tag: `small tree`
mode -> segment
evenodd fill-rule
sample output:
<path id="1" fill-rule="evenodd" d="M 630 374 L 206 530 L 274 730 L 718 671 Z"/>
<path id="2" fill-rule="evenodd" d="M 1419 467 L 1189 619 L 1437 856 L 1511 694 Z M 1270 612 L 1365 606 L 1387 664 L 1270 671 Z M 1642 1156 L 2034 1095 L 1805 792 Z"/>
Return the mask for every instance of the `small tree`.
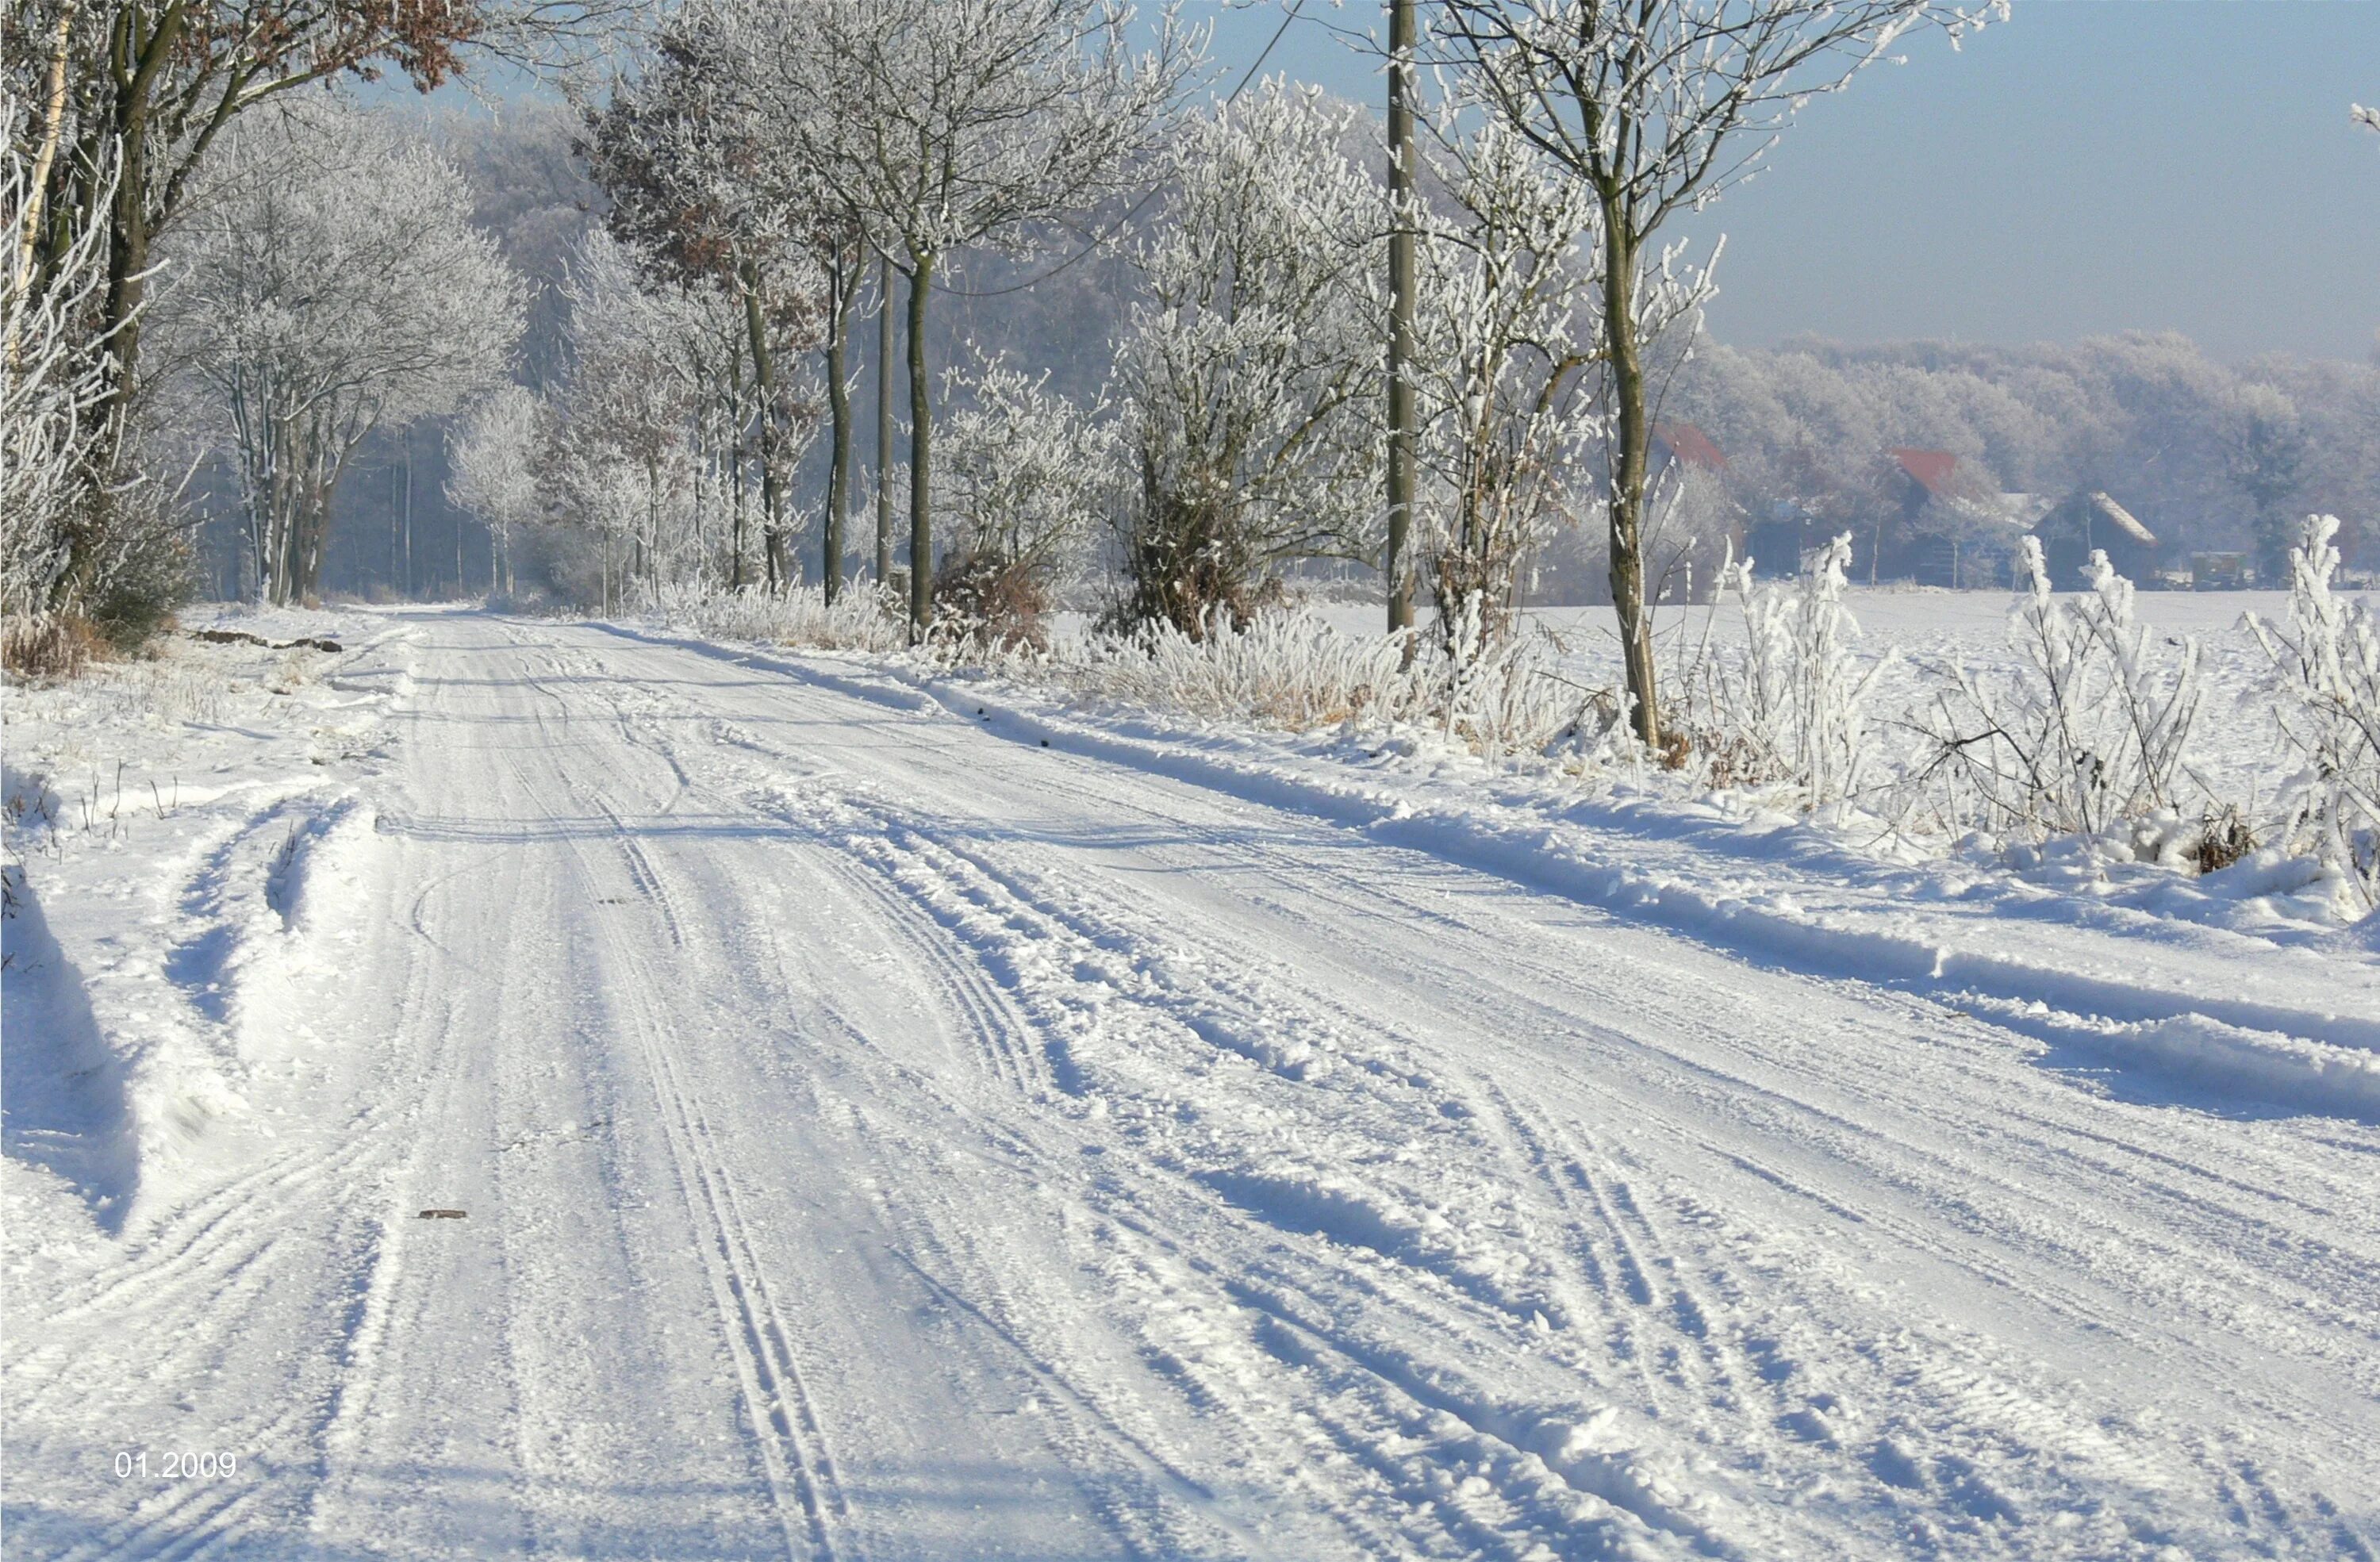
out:
<path id="1" fill-rule="evenodd" d="M 1433 172 L 1443 193 L 1444 212 L 1408 219 L 1423 231 L 1420 350 L 1413 371 L 1427 432 L 1421 450 L 1438 488 L 1420 526 L 1441 635 L 1475 619 L 1479 633 L 1498 642 L 1509 632 L 1524 570 L 1559 525 L 1583 507 L 1574 475 L 1600 425 L 1585 375 L 1597 253 L 1589 243 L 1597 210 L 1584 191 L 1500 121 L 1465 137 L 1441 125 Z"/>
<path id="2" fill-rule="evenodd" d="M 1186 129 L 1176 159 L 1174 204 L 1162 226 L 1137 251 L 1148 296 L 1133 311 L 1118 357 L 1117 379 L 1126 458 L 1136 470 L 1123 518 L 1126 594 L 1111 615 L 1123 626 L 1161 619 L 1196 636 L 1215 611 L 1244 622 L 1283 561 L 1308 557 L 1378 558 L 1382 440 L 1373 399 L 1384 357 L 1380 332 L 1382 227 L 1378 188 L 1342 151 L 1354 119 L 1313 92 L 1269 81 L 1256 93 Z"/>
<path id="3" fill-rule="evenodd" d="M 981 363 L 971 376 L 951 380 L 965 401 L 946 418 L 943 458 L 937 479 L 937 510 L 952 525 L 954 546 L 944 580 L 952 611 L 990 641 L 1039 645 L 1052 591 L 1078 575 L 1090 563 L 1101 519 L 1109 514 L 1118 482 L 1114 426 L 1101 419 L 1105 406 L 1083 408 L 1047 390 L 1047 374 L 1034 379 L 996 361 Z"/>
<path id="4" fill-rule="evenodd" d="M 1127 188 L 1143 158 L 1163 139 L 1165 113 L 1195 59 L 1191 42 L 1166 19 L 1156 52 L 1138 56 L 1126 46 L 1127 12 L 1100 0 L 720 0 L 759 91 L 770 153 L 811 169 L 840 209 L 858 215 L 870 245 L 905 278 L 910 407 L 911 635 L 922 637 L 933 615 L 932 402 L 927 351 L 929 294 L 952 256 L 987 241 L 1027 248 L 1037 224 L 1092 206 Z"/>
<path id="5" fill-rule="evenodd" d="M 2245 623 L 2272 663 L 2277 698 L 2273 710 L 2280 736 L 2304 763 L 2289 790 L 2280 835 L 2287 843 L 2337 866 L 2363 907 L 2380 906 L 2380 625 L 2367 602 L 2348 600 L 2332 589 L 2340 557 L 2333 542 L 2340 524 L 2335 515 L 2311 515 L 2302 523 L 2299 545 L 2289 555 L 2291 584 L 2289 629 L 2268 624 L 2251 612 Z"/>
<path id="6" fill-rule="evenodd" d="M 509 596 L 515 589 L 512 544 L 515 533 L 543 517 L 540 456 L 549 438 L 544 403 L 533 393 L 518 385 L 505 385 L 481 400 L 468 413 L 448 444 L 449 478 L 444 490 L 450 504 L 478 516 L 487 525 L 495 546 L 492 552 L 491 588 Z"/>
<path id="7" fill-rule="evenodd" d="M 372 117 L 335 107 L 293 116 L 238 137 L 210 178 L 205 199 L 172 249 L 181 276 L 160 309 L 160 334 L 237 465 L 260 593 L 280 604 L 314 593 L 328 538 L 333 496 L 350 455 L 372 430 L 450 412 L 502 378 L 521 329 L 523 289 L 487 236 L 471 226 L 468 190 L 453 165 L 429 148 L 403 143 Z"/>
<path id="8" fill-rule="evenodd" d="M 1709 266 L 1685 266 L 1677 250 L 1656 248 L 1670 217 L 1702 206 L 1748 173 L 1810 95 L 1838 90 L 1913 29 L 1936 18 L 1963 28 L 1978 18 L 1927 0 L 1644 0 L 1620 6 L 1604 0 L 1442 0 L 1431 47 L 1455 68 L 1457 99 L 1489 112 L 1590 189 L 1599 215 L 1602 298 L 1592 338 L 1610 419 L 1606 449 L 1610 577 L 1636 733 L 1647 745 L 1660 743 L 1660 710 L 1645 594 L 1645 518 L 1654 455 L 1652 425 L 1666 377 L 1656 353 L 1665 340 L 1684 339 L 1709 286 Z"/>

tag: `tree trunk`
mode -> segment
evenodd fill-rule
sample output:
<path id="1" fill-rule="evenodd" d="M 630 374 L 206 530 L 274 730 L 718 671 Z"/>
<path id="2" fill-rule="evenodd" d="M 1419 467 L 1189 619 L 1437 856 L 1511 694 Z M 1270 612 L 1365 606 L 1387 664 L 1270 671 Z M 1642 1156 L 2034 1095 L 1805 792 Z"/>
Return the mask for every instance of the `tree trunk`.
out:
<path id="1" fill-rule="evenodd" d="M 847 378 L 848 340 L 858 284 L 857 258 L 847 266 L 839 260 L 830 271 L 830 286 L 834 294 L 827 345 L 827 370 L 831 422 L 831 459 L 822 541 L 822 577 L 825 600 L 831 605 L 839 598 L 842 582 L 845 521 L 849 495 L 853 441 L 853 415 Z"/>
<path id="2" fill-rule="evenodd" d="M 1624 202 L 1609 195 L 1602 202 L 1605 235 L 1604 316 L 1618 429 L 1609 474 L 1609 577 L 1635 733 L 1647 747 L 1659 747 L 1662 738 L 1650 623 L 1645 610 L 1642 536 L 1651 437 L 1635 308 L 1638 254 Z"/>
<path id="3" fill-rule="evenodd" d="M 759 405 L 759 422 L 761 465 L 765 581 L 770 591 L 775 593 L 789 580 L 776 454 L 775 424 L 776 410 L 775 380 L 760 293 L 759 268 L 747 260 L 739 267 L 746 313 L 747 343 L 754 363 L 756 391 Z"/>
<path id="4" fill-rule="evenodd" d="M 740 590 L 745 584 L 745 471 L 747 455 L 744 439 L 743 391 L 740 357 L 735 357 L 731 364 L 732 417 L 734 425 L 730 449 L 730 502 L 732 506 L 730 585 L 732 590 Z"/>
<path id="5" fill-rule="evenodd" d="M 892 508 L 889 484 L 893 431 L 892 271 L 889 260 L 880 260 L 876 460 L 876 521 L 875 579 L 880 585 L 889 578 L 892 568 Z"/>
<path id="6" fill-rule="evenodd" d="M 156 11 L 144 37 L 140 26 L 148 8 L 130 5 L 120 9 L 111 28 L 110 64 L 115 82 L 112 127 L 119 144 L 118 178 L 110 214 L 109 273 L 100 330 L 116 370 L 111 410 L 119 422 L 128 412 L 137 391 L 136 367 L 140 332 L 139 315 L 145 295 L 151 234 L 148 203 L 148 120 L 155 80 L 182 41 L 187 15 L 184 0 L 173 0 Z"/>
<path id="7" fill-rule="evenodd" d="M 43 222 L 45 196 L 66 118 L 67 79 L 71 29 L 78 6 L 70 0 L 61 6 L 50 58 L 43 127 L 39 150 L 27 183 L 10 283 L 13 298 L 20 305 L 34 285 L 34 255 Z M 5 353 L 6 368 L 12 372 L 18 367 L 18 323 L 12 314 Z"/>
<path id="8" fill-rule="evenodd" d="M 1417 152 L 1415 147 L 1413 56 L 1415 42 L 1415 0 L 1390 0 L 1388 129 L 1390 158 L 1390 194 L 1392 210 L 1389 256 L 1391 314 L 1387 363 L 1388 464 L 1387 478 L 1388 530 L 1386 557 L 1388 628 L 1391 633 L 1412 627 L 1414 620 L 1410 530 L 1416 489 L 1417 414 L 1410 376 L 1415 355 L 1416 243 L 1407 210 L 1415 193 Z"/>
<path id="9" fill-rule="evenodd" d="M 911 434 L 910 637 L 913 644 L 922 641 L 932 623 L 933 569 L 930 504 L 930 392 L 926 350 L 927 316 L 933 257 L 912 250 L 909 278 L 907 356 L 912 424 Z"/>

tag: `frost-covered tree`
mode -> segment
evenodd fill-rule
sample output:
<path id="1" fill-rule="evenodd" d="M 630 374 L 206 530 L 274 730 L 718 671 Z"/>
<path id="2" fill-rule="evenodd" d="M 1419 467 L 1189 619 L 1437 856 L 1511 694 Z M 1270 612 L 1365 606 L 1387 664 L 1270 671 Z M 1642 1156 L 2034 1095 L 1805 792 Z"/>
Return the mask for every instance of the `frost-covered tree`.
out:
<path id="1" fill-rule="evenodd" d="M 1446 0 L 1436 9 L 1431 47 L 1455 68 L 1458 101 L 1489 112 L 1588 188 L 1598 208 L 1603 293 L 1594 337 L 1611 424 L 1607 448 L 1609 569 L 1636 733 L 1650 745 L 1660 742 L 1660 711 L 1645 595 L 1645 515 L 1653 476 L 1653 421 L 1666 373 L 1656 355 L 1664 340 L 1685 334 L 1710 286 L 1709 265 L 1686 265 L 1679 249 L 1658 248 L 1671 217 L 1701 207 L 1750 171 L 1810 95 L 1838 90 L 1913 29 L 1936 19 L 1961 28 L 1974 17 L 1926 0 Z"/>
<path id="2" fill-rule="evenodd" d="M 103 282 L 78 311 L 78 351 L 104 359 L 110 386 L 107 416 L 81 421 L 85 517 L 58 587 L 95 611 L 115 612 L 94 582 L 141 556 L 155 562 L 140 539 L 155 532 L 163 485 L 132 482 L 150 442 L 137 425 L 145 387 L 144 349 L 152 318 L 143 308 L 161 278 L 161 248 L 203 197 L 207 166 L 236 126 L 263 106 L 297 102 L 303 91 L 345 78 L 373 79 L 392 72 L 424 89 L 455 78 L 475 58 L 546 65 L 583 54 L 627 7 L 624 0 L 15 0 L 0 28 L 0 96 L 45 106 L 39 224 L 27 225 L 34 293 L 77 288 L 84 257 L 96 246 Z"/>
<path id="3" fill-rule="evenodd" d="M 932 616 L 932 385 L 926 357 L 930 292 L 952 256 L 986 242 L 1023 247 L 1045 221 L 1091 207 L 1128 188 L 1146 154 L 1162 139 L 1165 114 L 1194 59 L 1190 42 L 1166 18 L 1155 52 L 1137 54 L 1126 41 L 1127 11 L 1100 0 L 735 0 L 732 33 L 769 108 L 768 153 L 811 169 L 842 208 L 859 216 L 869 245 L 905 279 L 910 405 L 911 633 L 922 636 Z"/>
<path id="4" fill-rule="evenodd" d="M 550 439 L 543 401 L 523 386 L 503 385 L 471 407 L 449 440 L 446 498 L 456 507 L 479 517 L 488 527 L 492 540 L 491 589 L 509 595 L 514 591 L 513 543 L 516 534 L 544 516 L 541 454 Z"/>
<path id="5" fill-rule="evenodd" d="M 697 276 L 668 282 L 647 259 L 601 229 L 583 239 L 572 257 L 564 291 L 570 313 L 546 456 L 550 516 L 599 548 L 589 574 L 606 604 L 624 599 L 625 587 L 688 584 L 706 589 L 740 584 L 748 519 L 761 499 L 747 467 L 755 387 L 738 375 L 748 362 L 747 296 L 730 279 Z M 776 384 L 778 437 L 771 454 L 791 467 L 815 424 L 814 395 L 797 377 Z M 785 339 L 772 323 L 771 340 L 782 347 Z"/>
<path id="6" fill-rule="evenodd" d="M 616 87 L 608 106 L 589 115 L 584 151 L 612 202 L 608 224 L 638 255 L 679 285 L 707 282 L 727 290 L 742 306 L 762 499 L 765 578 L 772 590 L 795 577 L 786 549 L 785 491 L 790 486 L 788 354 L 823 345 L 832 429 L 832 454 L 821 551 L 821 575 L 830 599 L 839 587 L 844 521 L 848 505 L 851 429 L 846 360 L 850 323 L 867 261 L 857 224 L 803 158 L 783 156 L 771 143 L 764 84 L 735 6 L 699 2 L 669 16 L 657 35 L 655 56 L 639 76 Z"/>
<path id="7" fill-rule="evenodd" d="M 256 589 L 275 602 L 298 600 L 316 591 L 334 492 L 350 455 L 371 431 L 449 413 L 503 379 L 521 329 L 523 289 L 489 238 L 471 224 L 468 190 L 450 162 L 362 112 L 327 106 L 250 127 L 227 145 L 170 252 L 176 281 L 159 309 L 158 333 L 214 436 L 236 466 L 249 533 Z"/>
<path id="8" fill-rule="evenodd" d="M 1467 134 L 1441 125 L 1432 173 L 1443 197 L 1439 211 L 1415 219 L 1422 233 L 1418 350 L 1411 370 L 1425 428 L 1421 459 L 1435 479 L 1420 517 L 1429 586 L 1443 628 L 1475 620 L 1491 641 L 1507 632 L 1528 564 L 1560 524 L 1598 504 L 1578 481 L 1600 423 L 1586 375 L 1598 252 L 1591 241 L 1597 211 L 1588 192 L 1500 121 Z"/>
<path id="9" fill-rule="evenodd" d="M 1048 388 L 1048 375 L 1029 376 L 1001 361 L 980 361 L 969 375 L 950 377 L 956 407 L 947 415 L 936 481 L 937 516 L 947 523 L 953 542 L 942 582 L 946 608 L 984 635 L 1003 642 L 1038 642 L 1052 590 L 1078 577 L 1093 562 L 1102 522 L 1110 515 L 1118 485 L 1117 434 L 1102 406 L 1081 407 Z"/>
<path id="10" fill-rule="evenodd" d="M 2247 626 L 2272 663 L 2276 698 L 2271 711 L 2281 739 L 2302 763 L 2284 789 L 2284 813 L 2277 831 L 2283 843 L 2335 866 L 2361 910 L 2380 906 L 2380 624 L 2368 601 L 2349 599 L 2337 591 L 2338 517 L 2310 515 L 2302 523 L 2298 545 L 2289 554 L 2291 591 L 2287 629 L 2267 624 L 2250 612 Z"/>
<path id="11" fill-rule="evenodd" d="M 89 497 L 81 468 L 87 454 L 81 431 L 98 416 L 110 389 L 101 358 L 82 349 L 77 322 L 104 285 L 104 252 L 95 235 L 61 256 L 50 287 L 35 287 L 30 247 L 12 246 L 13 262 L 0 323 L 0 614 L 6 618 L 6 660 L 10 666 L 60 666 L 71 660 L 67 629 L 55 615 L 80 607 L 70 578 L 86 527 Z M 20 134 L 25 123 L 21 106 L 12 103 L 0 108 L 0 211 L 14 236 L 39 223 L 40 152 L 28 156 Z M 83 550 L 86 568 L 103 564 Z"/>
<path id="12" fill-rule="evenodd" d="M 2295 404 L 2287 394 L 2268 384 L 2251 383 L 2241 387 L 2227 452 L 2231 478 L 2251 503 L 2259 581 L 2277 587 L 2291 574 L 2290 559 L 2297 520 L 2295 503 L 2303 485 L 2309 446 Z"/>
<path id="13" fill-rule="evenodd" d="M 1174 167 L 1174 205 L 1137 254 L 1147 293 L 1126 325 L 1116 370 L 1126 459 L 1135 470 L 1123 523 L 1124 596 L 1114 615 L 1127 624 L 1162 619 L 1195 636 L 1216 610 L 1244 621 L 1284 562 L 1312 557 L 1378 558 L 1382 444 L 1375 394 L 1382 367 L 1384 222 L 1378 188 L 1344 153 L 1352 113 L 1312 91 L 1271 82 L 1184 130 Z"/>

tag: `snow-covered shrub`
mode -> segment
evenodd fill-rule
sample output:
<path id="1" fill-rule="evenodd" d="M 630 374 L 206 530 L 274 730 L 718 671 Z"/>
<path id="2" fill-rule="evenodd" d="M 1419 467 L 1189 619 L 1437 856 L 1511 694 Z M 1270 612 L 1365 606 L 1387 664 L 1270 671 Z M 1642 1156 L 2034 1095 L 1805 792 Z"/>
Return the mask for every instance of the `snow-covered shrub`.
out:
<path id="1" fill-rule="evenodd" d="M 2276 698 L 2273 709 L 2281 738 L 2303 763 L 2287 788 L 2278 840 L 2289 849 L 2313 855 L 2342 872 L 2365 908 L 2380 904 L 2380 627 L 2368 601 L 2346 599 L 2332 589 L 2340 557 L 2333 541 L 2340 522 L 2333 515 L 2311 515 L 2303 523 L 2299 545 L 2288 555 L 2292 583 L 2287 631 L 2252 613 L 2245 615 L 2247 627 L 2272 663 Z"/>
<path id="2" fill-rule="evenodd" d="M 1230 623 L 1244 623 L 1267 602 L 1281 563 L 1305 557 L 1377 557 L 1382 443 L 1373 406 L 1384 356 L 1378 188 L 1341 150 L 1354 125 L 1347 109 L 1275 80 L 1189 128 L 1181 140 L 1174 210 L 1136 255 L 1148 286 L 1117 354 L 1116 381 L 1125 448 L 1136 476 L 1122 521 L 1125 592 L 1108 617 L 1121 630 L 1160 618 L 1196 636 L 1220 606 Z"/>
<path id="3" fill-rule="evenodd" d="M 1579 692 L 1550 672 L 1550 654 L 1536 636 L 1489 637 L 1475 614 L 1446 635 L 1346 635 L 1307 609 L 1272 607 L 1234 627 L 1220 606 L 1195 635 L 1164 621 L 1150 622 L 1132 633 L 1062 645 L 1022 672 L 1061 682 L 1084 696 L 1114 699 L 1201 720 L 1246 720 L 1297 732 L 1353 722 L 1359 727 L 1430 729 L 1461 746 L 1489 755 L 1540 750 L 1580 723 Z"/>
<path id="4" fill-rule="evenodd" d="M 2179 820 L 2187 793 L 2196 790 L 2185 752 L 2199 707 L 2199 647 L 2186 638 L 2173 658 L 2164 655 L 2134 616 L 2132 586 L 2095 550 L 2086 571 L 2090 592 L 2065 601 L 2054 597 L 2037 538 L 2026 537 L 2020 554 L 2031 586 L 2010 621 L 2010 638 L 2027 665 L 2011 676 L 1984 681 L 1956 664 L 1947 670 L 1949 686 L 1912 718 L 1926 748 L 1918 780 L 1931 785 L 1946 822 L 1990 830 L 2104 836 L 2135 821 Z M 2189 851 L 2175 829 L 2159 828 L 2141 837 L 2136 849 L 2152 857 Z"/>
<path id="5" fill-rule="evenodd" d="M 1417 683 L 1406 671 L 1404 636 L 1343 635 L 1318 615 L 1300 610 L 1268 609 L 1235 628 L 1220 604 L 1196 635 L 1162 619 L 1146 623 L 1129 635 L 1097 637 L 1077 647 L 1062 647 L 1048 665 L 1051 673 L 1082 695 L 1118 699 L 1194 718 L 1252 720 L 1298 731 L 1355 720 L 1394 721 L 1418 713 Z"/>
<path id="6" fill-rule="evenodd" d="M 685 583 L 655 583 L 643 593 L 643 607 L 665 622 L 708 638 L 748 641 L 829 649 L 850 649 L 889 654 L 903 650 L 907 638 L 892 604 L 870 591 L 847 590 L 830 605 L 820 586 L 800 586 L 771 593 L 753 588 L 725 590 Z"/>
<path id="7" fill-rule="evenodd" d="M 1539 751 L 1582 727 L 1581 691 L 1552 670 L 1557 652 L 1545 635 L 1521 634 L 1483 608 L 1483 595 L 1475 592 L 1440 632 L 1420 646 L 1408 670 L 1414 700 L 1449 736 L 1487 756 Z"/>
<path id="8" fill-rule="evenodd" d="M 1564 175 L 1510 127 L 1492 121 L 1466 135 L 1452 123 L 1435 126 L 1441 153 L 1431 160 L 1442 210 L 1421 202 L 1411 219 L 1421 231 L 1420 343 L 1411 368 L 1424 433 L 1417 455 L 1428 477 L 1415 516 L 1428 589 L 1445 631 L 1476 620 L 1488 641 L 1500 641 L 1515 628 L 1514 602 L 1536 556 L 1560 527 L 1594 508 L 1591 442 L 1602 428 L 1587 380 L 1588 357 L 1575 340 L 1597 275 L 1592 190 Z"/>
<path id="9" fill-rule="evenodd" d="M 1852 648 L 1859 625 L 1842 603 L 1852 538 L 1845 532 L 1811 558 L 1803 578 L 1791 584 L 1755 582 L 1751 559 L 1725 565 L 1721 587 L 1738 597 L 1747 639 L 1741 658 L 1715 658 L 1707 683 L 1718 740 L 1731 750 L 1734 767 L 1746 780 L 1774 779 L 1792 781 L 1810 807 L 1848 799 L 1859 793 L 1873 754 L 1865 707 L 1870 687 L 1891 660 L 1890 654 L 1863 671 Z"/>
<path id="10" fill-rule="evenodd" d="M 967 405 L 946 416 L 938 439 L 933 476 L 938 509 L 949 520 L 954 551 L 939 572 L 940 616 L 973 637 L 1002 645 L 1047 645 L 1042 622 L 1054 590 L 1073 581 L 1091 563 L 1100 520 L 1111 513 L 1117 480 L 1116 437 L 1112 425 L 1100 420 L 1101 405 L 1085 408 L 1047 389 L 1047 374 L 1032 378 L 994 360 L 982 364 L 964 383 Z"/>

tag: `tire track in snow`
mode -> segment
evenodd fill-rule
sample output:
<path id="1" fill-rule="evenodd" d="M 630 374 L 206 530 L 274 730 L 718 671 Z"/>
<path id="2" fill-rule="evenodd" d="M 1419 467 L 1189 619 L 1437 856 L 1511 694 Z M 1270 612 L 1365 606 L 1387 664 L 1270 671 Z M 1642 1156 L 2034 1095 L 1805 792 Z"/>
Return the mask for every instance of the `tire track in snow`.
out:
<path id="1" fill-rule="evenodd" d="M 749 1232 L 742 1198 L 717 1148 L 707 1115 L 685 1086 L 673 1057 L 674 1028 L 650 995 L 659 989 L 636 946 L 620 937 L 609 918 L 595 920 L 606 951 L 605 964 L 628 975 L 611 989 L 625 995 L 654 1099 L 725 1339 L 733 1357 L 747 1424 L 756 1437 L 790 1556 L 827 1559 L 859 1555 L 844 1534 L 851 1515 L 817 1411 L 804 1380 L 794 1339 Z M 682 929 L 649 862 L 628 838 L 624 822 L 603 799 L 580 794 L 611 819 L 632 877 L 646 888 L 676 948 L 685 946 Z M 603 883 L 577 842 L 571 842 L 591 899 Z"/>

